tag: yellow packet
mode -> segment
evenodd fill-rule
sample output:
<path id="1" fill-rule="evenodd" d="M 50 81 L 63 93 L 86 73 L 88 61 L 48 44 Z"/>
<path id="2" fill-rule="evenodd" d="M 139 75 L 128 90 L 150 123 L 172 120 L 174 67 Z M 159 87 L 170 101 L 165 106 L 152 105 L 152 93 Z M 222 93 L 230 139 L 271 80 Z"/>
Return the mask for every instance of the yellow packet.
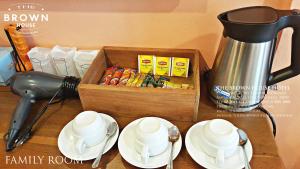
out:
<path id="1" fill-rule="evenodd" d="M 172 82 L 166 81 L 164 84 L 163 88 L 167 88 L 180 89 L 181 88 L 181 84 L 174 83 Z"/>
<path id="2" fill-rule="evenodd" d="M 153 73 L 153 60 L 154 56 L 152 55 L 138 55 L 138 69 L 139 73 L 143 73 L 145 74 L 149 73 Z"/>
<path id="3" fill-rule="evenodd" d="M 137 87 L 141 87 L 142 84 L 146 76 L 145 74 L 141 74 L 135 86 Z"/>
<path id="4" fill-rule="evenodd" d="M 155 58 L 154 56 L 154 73 L 155 75 L 170 76 L 171 74 L 171 57 L 160 57 L 156 56 Z"/>
<path id="5" fill-rule="evenodd" d="M 137 75 L 136 70 L 131 70 L 130 78 L 129 79 L 126 84 L 126 86 L 131 86 L 131 85 L 135 79 Z"/>
<path id="6" fill-rule="evenodd" d="M 179 84 L 175 83 L 173 86 L 173 88 L 179 89 L 182 88 L 181 84 Z"/>
<path id="7" fill-rule="evenodd" d="M 141 76 L 142 75 L 138 73 L 135 77 L 135 78 L 132 82 L 130 86 L 133 87 L 137 86 L 136 85 L 136 84 Z"/>
<path id="8" fill-rule="evenodd" d="M 190 87 L 190 85 L 188 84 L 183 84 L 182 83 L 181 88 L 185 89 L 189 89 Z"/>
<path id="9" fill-rule="evenodd" d="M 171 76 L 186 77 L 188 77 L 189 63 L 189 58 L 184 58 L 172 57 L 172 65 Z"/>

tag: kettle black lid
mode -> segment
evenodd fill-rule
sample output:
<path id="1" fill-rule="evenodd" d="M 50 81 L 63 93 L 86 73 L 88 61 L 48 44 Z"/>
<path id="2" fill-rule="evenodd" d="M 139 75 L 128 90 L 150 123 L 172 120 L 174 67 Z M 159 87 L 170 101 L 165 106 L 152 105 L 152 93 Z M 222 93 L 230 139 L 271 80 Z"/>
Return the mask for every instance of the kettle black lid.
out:
<path id="1" fill-rule="evenodd" d="M 263 6 L 261 7 L 253 7 L 243 8 L 231 11 L 230 10 L 227 14 L 227 17 L 228 21 L 232 22 L 236 22 L 252 24 L 258 24 L 273 23 L 277 21 L 279 17 L 278 16 L 277 11 L 272 8 Z"/>
<path id="2" fill-rule="evenodd" d="M 244 42 L 256 43 L 269 41 L 275 38 L 278 32 L 281 28 L 281 22 L 285 22 L 282 16 L 287 14 L 287 11 L 283 11 L 274 9 L 270 7 L 264 6 L 254 6 L 250 7 L 242 8 L 225 12 L 219 15 L 218 18 L 222 23 L 224 27 L 224 36 L 228 36 L 234 39 Z M 290 14 L 290 10 L 288 13 Z"/>

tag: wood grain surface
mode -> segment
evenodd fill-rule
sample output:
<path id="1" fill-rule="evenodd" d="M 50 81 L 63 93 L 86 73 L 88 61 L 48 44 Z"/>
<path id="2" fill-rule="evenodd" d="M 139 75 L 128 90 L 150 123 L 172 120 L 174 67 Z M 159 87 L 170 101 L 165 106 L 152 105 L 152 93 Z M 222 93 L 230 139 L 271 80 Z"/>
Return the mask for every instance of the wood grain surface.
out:
<path id="1" fill-rule="evenodd" d="M 59 168 L 91 168 L 92 161 L 86 161 L 82 163 L 77 163 L 68 159 L 62 160 L 64 156 L 59 151 L 57 145 L 57 138 L 62 128 L 79 113 L 83 110 L 79 99 L 74 99 L 66 100 L 63 106 L 59 105 L 52 105 L 44 115 L 38 124 L 33 137 L 26 143 L 22 146 L 18 147 L 11 152 L 5 152 L 5 142 L 2 137 L 7 131 L 12 113 L 19 99 L 19 97 L 11 93 L 8 88 L 0 88 L 0 168 L 38 168 L 36 169 Z M 231 122 L 238 127 L 244 129 L 247 133 L 253 145 L 254 154 L 250 164 L 253 169 L 278 169 L 285 168 L 278 153 L 277 147 L 274 139 L 272 133 L 268 119 L 262 112 L 258 111 L 247 113 L 231 113 L 219 110 L 207 99 L 205 92 L 202 92 L 199 109 L 199 114 L 198 121 L 200 121 L 217 118 L 223 118 Z M 120 155 L 117 148 L 117 144 L 111 149 L 108 153 L 104 155 L 100 165 L 102 169 L 133 169 L 135 167 L 126 162 Z M 203 168 L 194 162 L 187 152 L 184 144 L 179 155 L 174 161 L 175 169 L 190 169 Z M 19 164 L 11 163 L 11 158 L 26 157 L 38 157 L 36 156 L 44 157 L 41 164 Z M 172 121 L 175 125 L 177 125 L 184 136 L 187 131 L 194 123 L 190 122 Z M 118 122 L 122 129 L 127 124 L 135 119 L 133 118 L 119 118 Z M 33 108 L 32 114 L 36 111 L 41 104 L 37 103 Z"/>

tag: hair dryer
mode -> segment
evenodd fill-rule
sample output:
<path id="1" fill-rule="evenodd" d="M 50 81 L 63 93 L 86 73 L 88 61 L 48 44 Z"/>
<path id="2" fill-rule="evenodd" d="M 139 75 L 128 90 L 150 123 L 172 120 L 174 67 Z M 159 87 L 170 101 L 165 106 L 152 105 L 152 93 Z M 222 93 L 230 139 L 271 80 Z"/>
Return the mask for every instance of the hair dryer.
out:
<path id="1" fill-rule="evenodd" d="M 74 77 L 61 77 L 41 72 L 28 72 L 24 73 L 18 73 L 14 75 L 11 79 L 10 83 L 11 91 L 17 95 L 21 96 L 19 103 L 16 108 L 11 120 L 9 129 L 7 134 L 7 138 L 6 151 L 12 150 L 18 143 L 21 144 L 28 139 L 32 128 L 35 123 L 39 118 L 46 110 L 47 108 L 55 98 L 63 99 L 67 97 L 74 96 L 78 96 L 77 90 L 77 86 L 79 82 L 79 79 Z M 43 99 L 51 99 L 48 103 L 40 112 L 35 115 L 30 123 L 26 125 L 24 123 L 28 116 L 31 110 L 31 106 L 38 100 L 42 100 Z M 25 130 L 22 133 L 21 130 Z"/>

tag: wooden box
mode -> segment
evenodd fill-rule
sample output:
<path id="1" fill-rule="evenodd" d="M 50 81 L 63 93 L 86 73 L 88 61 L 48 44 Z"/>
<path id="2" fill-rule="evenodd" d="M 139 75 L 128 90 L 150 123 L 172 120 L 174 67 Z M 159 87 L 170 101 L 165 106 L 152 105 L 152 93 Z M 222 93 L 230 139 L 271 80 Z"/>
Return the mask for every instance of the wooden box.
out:
<path id="1" fill-rule="evenodd" d="M 164 118 L 169 120 L 188 121 L 193 121 L 197 120 L 198 110 L 200 95 L 199 59 L 199 54 L 198 50 L 172 49 L 133 48 L 121 47 L 103 47 L 83 78 L 79 86 L 79 93 L 81 102 L 84 110 L 91 110 L 106 113 L 117 119 L 121 117 L 130 118 L 138 118 L 148 116 L 155 116 Z M 137 59 L 139 54 L 147 54 L 171 57 L 185 57 L 190 58 L 190 69 L 188 78 L 177 78 L 178 81 L 193 85 L 193 89 L 176 89 L 154 88 L 141 88 L 131 87 L 109 86 L 100 86 L 99 83 L 106 68 L 116 64 L 121 67 L 138 68 L 138 63 Z"/>

